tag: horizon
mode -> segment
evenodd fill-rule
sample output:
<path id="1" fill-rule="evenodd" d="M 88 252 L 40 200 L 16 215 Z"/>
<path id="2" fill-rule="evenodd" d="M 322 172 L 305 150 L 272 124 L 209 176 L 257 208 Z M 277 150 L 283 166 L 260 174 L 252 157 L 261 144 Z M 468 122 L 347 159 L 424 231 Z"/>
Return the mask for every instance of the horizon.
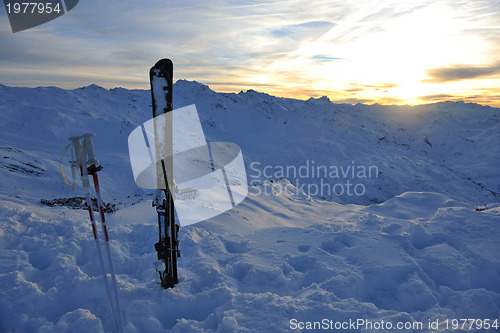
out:
<path id="1" fill-rule="evenodd" d="M 252 88 L 245 90 L 241 90 L 237 92 L 224 92 L 215 90 L 207 84 L 195 80 L 179 79 L 173 83 L 175 84 L 179 81 L 184 81 L 196 83 L 207 87 L 216 94 L 235 94 L 246 93 L 250 91 L 254 91 L 259 94 L 265 94 L 272 97 L 303 101 L 305 102 L 312 99 L 318 100 L 326 96 L 332 104 L 348 104 L 353 106 L 358 104 L 370 106 L 374 105 L 387 106 L 414 107 L 450 102 L 451 103 L 455 103 L 474 104 L 487 107 L 500 108 L 500 106 L 495 106 L 479 103 L 475 101 L 467 101 L 462 99 L 452 100 L 444 100 L 413 104 L 385 104 L 377 102 L 369 103 L 363 103 L 359 102 L 355 103 L 332 99 L 332 96 L 325 95 L 317 97 L 312 96 L 304 98 L 299 98 L 280 96 L 274 95 L 264 91 L 260 91 Z M 115 89 L 122 89 L 130 91 L 136 90 L 143 91 L 150 91 L 150 88 L 128 88 L 117 86 L 109 88 L 93 83 L 84 86 L 80 86 L 72 88 L 66 88 L 55 86 L 35 86 L 31 87 L 21 86 L 14 86 L 6 85 L 0 82 L 0 86 L 11 88 L 27 88 L 31 89 L 42 88 L 53 88 L 70 91 L 95 86 L 109 91 Z"/>
<path id="2" fill-rule="evenodd" d="M 463 101 L 500 108 L 500 42 L 498 38 L 500 15 L 500 3 L 492 1 L 462 5 L 450 0 L 431 1 L 417 0 L 402 4 L 386 0 L 376 2 L 366 1 L 350 4 L 334 1 L 312 3 L 300 0 L 258 2 L 242 5 L 226 0 L 222 0 L 209 4 L 192 1 L 180 4 L 166 3 L 156 0 L 146 4 L 114 0 L 103 3 L 87 0 L 57 19 L 24 31 L 12 33 L 5 11 L 0 11 L 0 38 L 5 42 L 0 58 L 2 83 L 8 86 L 32 87 L 53 86 L 68 89 L 95 84 L 106 88 L 149 89 L 148 69 L 160 58 L 169 57 L 174 63 L 174 81 L 178 77 L 208 85 L 214 91 L 228 93 L 250 90 L 260 91 L 278 97 L 301 99 L 327 97 L 337 102 L 352 104 L 415 105 L 447 101 Z"/>

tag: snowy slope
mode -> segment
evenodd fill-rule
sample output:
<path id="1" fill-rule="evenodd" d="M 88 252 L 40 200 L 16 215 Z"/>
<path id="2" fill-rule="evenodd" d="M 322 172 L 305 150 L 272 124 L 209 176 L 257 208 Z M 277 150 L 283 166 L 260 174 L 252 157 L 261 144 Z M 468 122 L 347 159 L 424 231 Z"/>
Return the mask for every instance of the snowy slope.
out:
<path id="1" fill-rule="evenodd" d="M 196 82 L 179 81 L 175 84 L 174 107 L 196 104 L 208 140 L 235 142 L 243 149 L 251 193 L 238 207 L 213 219 L 181 229 L 180 283 L 173 290 L 162 290 L 155 282 L 156 213 L 151 206 L 151 193 L 135 186 L 127 154 L 127 135 L 150 116 L 150 91 L 107 90 L 94 85 L 70 91 L 52 87 L 31 89 L 0 86 L 0 110 L 4 119 L 0 125 L 0 264 L 0 332 L 93 332 L 112 331 L 113 326 L 86 211 L 40 205 L 40 200 L 80 196 L 81 188 L 72 193 L 57 174 L 60 154 L 71 135 L 95 131 L 96 153 L 104 168 L 100 176 L 104 200 L 117 205 L 119 211 L 108 215 L 111 243 L 120 290 L 123 317 L 127 332 L 278 332 L 297 331 L 290 324 L 291 318 L 301 322 L 328 320 L 343 322 L 361 319 L 390 322 L 423 323 L 423 328 L 413 332 L 430 332 L 429 321 L 441 323 L 439 330 L 446 331 L 445 320 L 465 318 L 496 319 L 500 318 L 500 231 L 499 174 L 500 110 L 479 105 L 449 102 L 413 107 L 332 104 L 326 97 L 304 101 L 278 98 L 253 91 L 230 94 L 216 93 Z M 374 166 L 378 172 L 366 178 L 348 172 L 340 177 L 284 174 L 280 169 L 311 171 L 312 165 L 344 170 Z M 364 186 L 363 196 L 314 192 L 321 184 L 345 184 L 347 180 Z M 353 332 L 378 331 L 362 326 L 349 330 Z"/>

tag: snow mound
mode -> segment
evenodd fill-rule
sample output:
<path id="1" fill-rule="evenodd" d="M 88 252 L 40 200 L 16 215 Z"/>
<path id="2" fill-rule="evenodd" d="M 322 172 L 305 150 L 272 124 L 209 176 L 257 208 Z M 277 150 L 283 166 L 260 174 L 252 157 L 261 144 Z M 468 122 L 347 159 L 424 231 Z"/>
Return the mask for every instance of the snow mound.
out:
<path id="1" fill-rule="evenodd" d="M 375 214 L 387 217 L 402 219 L 415 219 L 421 217 L 432 217 L 437 212 L 439 208 L 452 207 L 458 206 L 456 207 L 470 206 L 470 205 L 452 200 L 443 195 L 438 193 L 412 192 L 406 192 L 378 205 L 372 205 L 366 210 Z"/>

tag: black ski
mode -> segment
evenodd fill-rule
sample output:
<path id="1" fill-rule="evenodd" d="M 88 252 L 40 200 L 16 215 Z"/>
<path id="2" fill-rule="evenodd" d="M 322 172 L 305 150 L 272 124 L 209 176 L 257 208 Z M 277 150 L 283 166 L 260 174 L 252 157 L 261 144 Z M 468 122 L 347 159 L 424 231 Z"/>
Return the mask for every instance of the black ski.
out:
<path id="1" fill-rule="evenodd" d="M 150 77 L 152 99 L 153 117 L 160 115 L 167 112 L 172 111 L 173 107 L 173 62 L 169 59 L 161 59 L 151 68 L 149 73 Z M 158 79 L 163 85 L 163 91 L 154 91 L 153 81 Z M 160 102 L 160 100 L 166 101 L 167 105 L 165 109 L 161 110 L 157 110 L 157 106 Z"/>
<path id="2" fill-rule="evenodd" d="M 177 259 L 180 255 L 178 247 L 178 234 L 179 228 L 175 221 L 175 216 L 173 192 L 173 184 L 169 184 L 168 179 L 173 179 L 173 175 L 167 173 L 172 173 L 173 168 L 172 153 L 172 122 L 170 117 L 168 121 L 162 122 L 164 133 L 155 133 L 155 141 L 156 151 L 160 151 L 159 146 L 162 145 L 164 151 L 166 150 L 166 156 L 155 156 L 160 163 L 157 163 L 157 168 L 158 190 L 153 203 L 156 208 L 158 216 L 159 240 L 155 245 L 157 253 L 158 260 L 162 260 L 165 266 L 164 271 L 158 271 L 160 278 L 161 284 L 163 288 L 173 288 L 178 283 L 177 268 Z M 161 59 L 149 71 L 152 99 L 153 117 L 172 111 L 173 105 L 172 100 L 173 94 L 172 90 L 173 86 L 173 65 L 171 59 Z M 158 142 L 160 136 L 165 142 Z"/>

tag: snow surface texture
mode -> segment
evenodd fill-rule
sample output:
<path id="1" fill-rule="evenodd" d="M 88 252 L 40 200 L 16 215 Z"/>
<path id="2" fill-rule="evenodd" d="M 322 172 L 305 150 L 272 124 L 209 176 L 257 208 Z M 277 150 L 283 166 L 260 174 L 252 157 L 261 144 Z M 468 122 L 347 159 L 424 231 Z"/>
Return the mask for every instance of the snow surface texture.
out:
<path id="1" fill-rule="evenodd" d="M 361 319 L 391 322 L 423 322 L 423 328 L 406 332 L 446 331 L 444 320 L 461 318 L 494 319 L 500 318 L 500 170 L 500 110 L 479 105 L 449 102 L 415 107 L 332 104 L 326 97 L 304 101 L 278 98 L 253 91 L 231 94 L 216 93 L 196 82 L 178 81 L 174 87 L 174 108 L 195 103 L 208 141 L 234 142 L 243 149 L 251 193 L 239 206 L 215 218 L 181 229 L 180 283 L 173 289 L 163 290 L 155 281 L 157 228 L 155 211 L 151 206 L 152 193 L 135 186 L 127 152 L 127 137 L 134 128 L 150 118 L 150 91 L 117 89 L 107 90 L 94 85 L 70 91 L 52 87 L 31 89 L 0 86 L 0 184 L 0 332 L 112 332 L 113 320 L 106 296 L 87 212 L 66 207 L 46 207 L 39 200 L 82 196 L 81 188 L 74 192 L 64 185 L 58 173 L 59 156 L 69 136 L 95 131 L 95 151 L 104 168 L 99 174 L 104 200 L 118 206 L 118 211 L 107 216 L 126 332 L 291 332 L 290 319 L 305 322 L 331 320 L 338 322 Z M 348 180 L 366 191 L 361 195 L 316 192 L 323 183 L 344 185 Z M 333 167 L 341 174 L 316 177 L 304 174 L 313 165 Z M 370 177 L 357 172 L 369 167 L 378 167 Z M 438 330 L 428 328 L 429 321 L 442 323 Z M 385 331 L 360 327 L 349 332 Z M 291 174 L 304 165 L 302 176 Z M 355 174 L 343 171 L 355 169 Z"/>

